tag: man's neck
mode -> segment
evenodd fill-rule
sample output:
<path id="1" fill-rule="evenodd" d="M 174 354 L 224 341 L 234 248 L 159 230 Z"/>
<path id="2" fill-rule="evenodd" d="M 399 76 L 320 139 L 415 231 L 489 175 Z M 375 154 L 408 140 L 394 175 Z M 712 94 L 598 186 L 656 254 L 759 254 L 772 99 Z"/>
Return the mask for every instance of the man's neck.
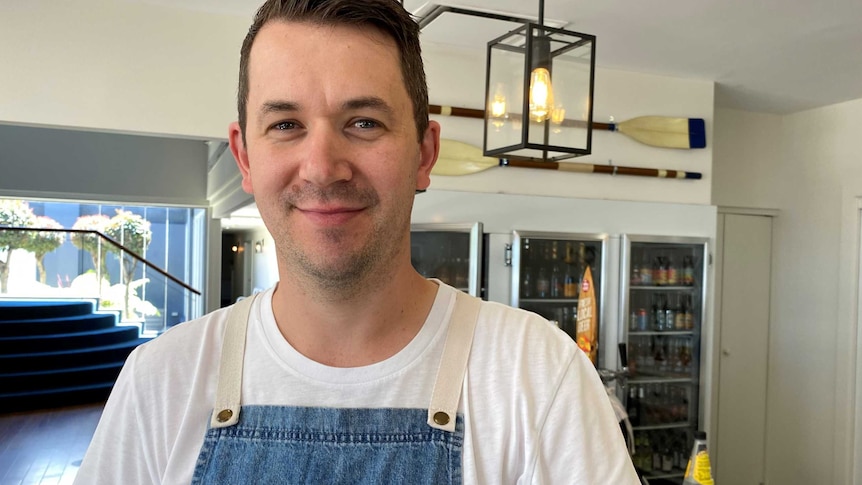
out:
<path id="1" fill-rule="evenodd" d="M 316 362 L 335 367 L 355 367 L 369 365 L 389 358 L 405 347 L 416 335 L 424 323 L 436 296 L 437 285 L 423 278 L 410 266 L 399 271 L 387 280 L 355 294 L 349 298 L 340 298 L 336 295 L 320 295 L 320 289 L 301 284 L 297 279 L 282 278 L 273 295 L 273 311 L 279 329 L 284 337 L 296 350 Z"/>

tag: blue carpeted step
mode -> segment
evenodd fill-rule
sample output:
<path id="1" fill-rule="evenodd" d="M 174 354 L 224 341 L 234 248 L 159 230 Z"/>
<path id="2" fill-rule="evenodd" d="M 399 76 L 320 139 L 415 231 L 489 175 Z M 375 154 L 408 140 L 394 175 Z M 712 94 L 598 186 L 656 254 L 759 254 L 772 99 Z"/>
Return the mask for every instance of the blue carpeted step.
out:
<path id="1" fill-rule="evenodd" d="M 110 328 L 117 324 L 116 314 L 110 313 L 91 314 L 52 318 L 24 319 L 0 321 L 0 336 L 6 337 L 32 335 L 37 334 L 42 335 L 60 333 L 82 332 Z"/>
<path id="2" fill-rule="evenodd" d="M 77 367 L 95 365 L 107 362 L 120 361 L 124 360 L 135 347 L 152 339 L 144 338 L 140 338 L 130 341 L 111 345 L 81 349 L 65 350 L 49 352 L 35 352 L 15 354 L 0 355 L 0 368 L 5 372 L 20 372 L 42 370 L 61 369 L 65 367 Z"/>
<path id="3" fill-rule="evenodd" d="M 83 386 L 73 386 L 36 392 L 24 392 L 0 393 L 0 413 L 7 413 L 11 412 L 60 407 L 105 401 L 109 395 L 113 386 L 113 382 Z"/>
<path id="4" fill-rule="evenodd" d="M 94 311 L 94 304 L 90 301 L 72 300 L 74 301 L 54 300 L 44 300 L 30 299 L 20 300 L 0 299 L 0 321 L 15 320 L 49 318 L 54 317 L 86 315 Z"/>
<path id="5" fill-rule="evenodd" d="M 139 332 L 138 327 L 130 326 L 113 326 L 103 329 L 69 333 L 57 333 L 7 337 L 0 334 L 0 354 L 24 353 L 79 349 L 89 347 L 96 347 L 116 344 L 137 339 Z"/>
<path id="6" fill-rule="evenodd" d="M 13 373 L 0 373 L 0 390 L 5 393 L 12 393 L 41 391 L 76 386 L 83 386 L 110 383 L 115 381 L 124 363 L 123 360 L 99 365 L 80 367 L 73 367 L 55 370 L 32 371 Z"/>

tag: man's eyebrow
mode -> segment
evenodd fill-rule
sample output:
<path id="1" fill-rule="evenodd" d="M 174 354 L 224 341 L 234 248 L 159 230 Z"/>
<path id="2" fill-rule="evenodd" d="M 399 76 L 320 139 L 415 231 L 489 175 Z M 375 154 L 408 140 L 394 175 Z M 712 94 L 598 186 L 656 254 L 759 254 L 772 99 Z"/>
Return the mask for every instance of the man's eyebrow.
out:
<path id="1" fill-rule="evenodd" d="M 342 104 L 342 109 L 348 111 L 368 108 L 380 111 L 390 115 L 393 111 L 392 107 L 381 98 L 374 96 L 368 96 L 348 100 Z"/>
<path id="2" fill-rule="evenodd" d="M 259 118 L 262 118 L 271 113 L 291 112 L 300 110 L 299 104 L 291 101 L 271 101 L 263 104 L 259 111 Z"/>

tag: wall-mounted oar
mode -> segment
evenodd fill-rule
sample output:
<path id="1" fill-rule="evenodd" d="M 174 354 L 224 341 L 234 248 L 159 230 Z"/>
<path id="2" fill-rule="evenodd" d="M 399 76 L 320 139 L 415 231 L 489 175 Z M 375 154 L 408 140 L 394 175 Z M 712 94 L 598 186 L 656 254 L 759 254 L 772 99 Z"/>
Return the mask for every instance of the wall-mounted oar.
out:
<path id="1" fill-rule="evenodd" d="M 706 144 L 705 124 L 703 119 L 697 118 L 680 118 L 657 116 L 643 116 L 616 123 L 592 123 L 593 129 L 604 130 L 619 132 L 641 143 L 655 147 L 691 149 L 696 148 L 704 148 Z M 485 114 L 483 110 L 434 105 L 429 105 L 429 113 L 435 114 L 483 119 Z M 585 122 L 577 120 L 566 119 L 560 125 L 565 126 L 585 126 Z M 515 120 L 520 115 L 509 115 Z"/>
<path id="2" fill-rule="evenodd" d="M 481 149 L 472 145 L 448 139 L 442 139 L 437 161 L 432 170 L 432 174 L 453 176 L 474 174 L 498 166 L 506 166 L 544 169 L 583 173 L 602 173 L 614 175 L 628 175 L 652 177 L 686 179 L 701 179 L 702 173 L 683 171 L 609 165 L 601 165 L 573 162 L 553 162 L 498 159 L 484 156 Z"/>

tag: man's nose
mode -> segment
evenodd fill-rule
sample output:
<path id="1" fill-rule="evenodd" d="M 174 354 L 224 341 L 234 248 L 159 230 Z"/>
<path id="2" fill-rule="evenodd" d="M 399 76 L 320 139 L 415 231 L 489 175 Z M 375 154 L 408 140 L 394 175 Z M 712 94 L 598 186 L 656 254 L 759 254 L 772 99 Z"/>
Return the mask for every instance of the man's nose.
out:
<path id="1" fill-rule="evenodd" d="M 352 177 L 352 170 L 350 162 L 350 153 L 349 144 L 343 136 L 326 129 L 320 129 L 309 133 L 305 141 L 305 148 L 299 172 L 301 179 L 318 186 L 324 187 L 338 182 L 349 181 Z"/>

